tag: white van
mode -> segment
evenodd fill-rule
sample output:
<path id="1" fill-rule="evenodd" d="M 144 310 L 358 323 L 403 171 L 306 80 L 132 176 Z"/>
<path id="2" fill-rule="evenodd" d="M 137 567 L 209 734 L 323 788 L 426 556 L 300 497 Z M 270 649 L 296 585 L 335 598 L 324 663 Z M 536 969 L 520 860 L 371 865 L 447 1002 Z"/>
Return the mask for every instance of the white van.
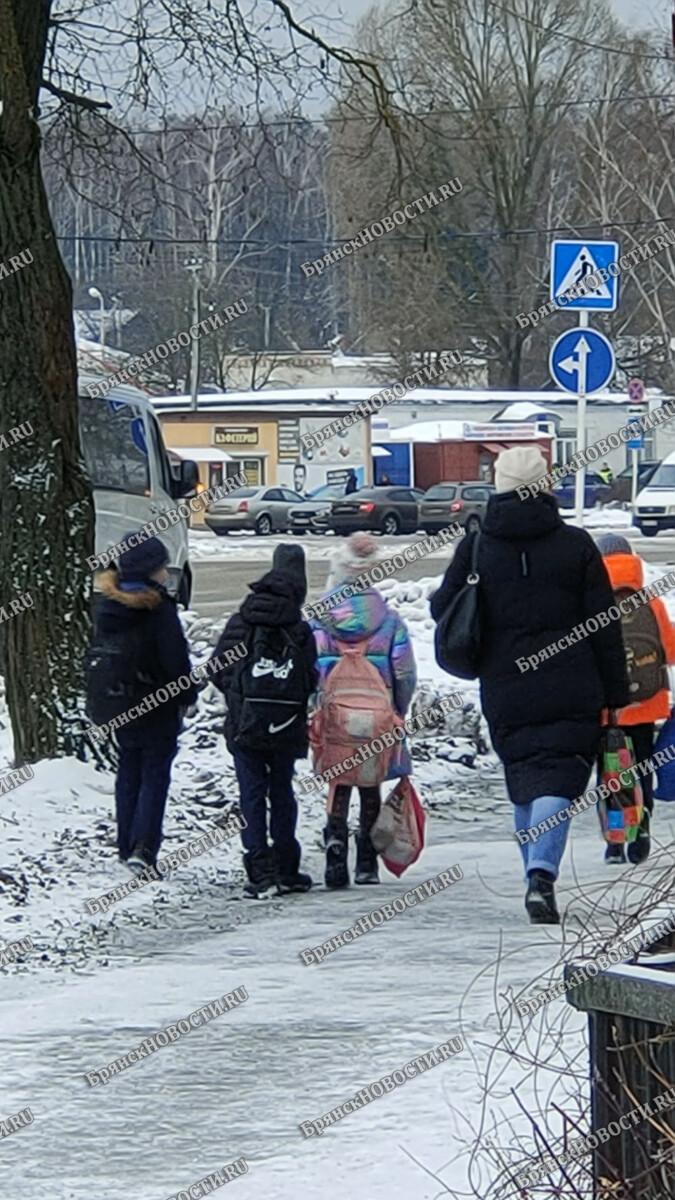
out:
<path id="1" fill-rule="evenodd" d="M 146 395 L 135 387 L 123 384 L 113 387 L 107 397 L 90 397 L 86 391 L 87 384 L 97 382 L 97 377 L 79 375 L 79 418 L 81 442 L 87 471 L 93 490 L 96 517 L 95 534 L 95 553 L 99 554 L 121 541 L 127 532 L 135 531 L 176 506 L 176 501 L 194 493 L 199 477 L 197 463 L 186 460 L 173 470 L 170 466 L 159 425 Z M 189 606 L 192 584 L 188 545 L 188 527 L 183 518 L 160 534 L 170 554 L 168 587 L 183 605 Z"/>
<path id="2" fill-rule="evenodd" d="M 633 508 L 633 524 L 637 526 L 645 537 L 655 536 L 660 530 L 675 529 L 675 451 L 663 460 L 649 479 L 648 484 L 637 494 Z"/>

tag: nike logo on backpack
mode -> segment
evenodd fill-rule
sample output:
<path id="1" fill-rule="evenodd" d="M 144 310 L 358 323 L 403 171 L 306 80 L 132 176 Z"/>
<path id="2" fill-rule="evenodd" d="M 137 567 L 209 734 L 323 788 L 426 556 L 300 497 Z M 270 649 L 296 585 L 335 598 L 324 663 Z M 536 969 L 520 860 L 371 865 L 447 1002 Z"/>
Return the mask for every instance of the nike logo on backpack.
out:
<path id="1" fill-rule="evenodd" d="M 280 731 L 285 728 L 293 722 L 296 718 L 295 715 L 285 722 L 279 725 L 274 725 L 270 723 L 268 730 L 269 734 L 273 734 Z"/>
<path id="2" fill-rule="evenodd" d="M 292 667 L 292 661 L 287 662 L 279 665 L 272 660 L 262 658 L 254 664 L 251 671 L 251 675 L 255 678 L 270 674 L 273 674 L 274 678 L 281 679 L 287 678 Z"/>

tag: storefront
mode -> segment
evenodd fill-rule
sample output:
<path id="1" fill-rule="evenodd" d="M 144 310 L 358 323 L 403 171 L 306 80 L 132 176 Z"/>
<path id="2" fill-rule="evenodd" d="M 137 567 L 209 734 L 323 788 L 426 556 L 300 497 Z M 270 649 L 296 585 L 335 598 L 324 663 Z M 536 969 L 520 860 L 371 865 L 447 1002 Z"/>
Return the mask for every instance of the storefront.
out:
<path id="1" fill-rule="evenodd" d="M 162 426 L 164 441 L 170 453 L 177 458 L 191 458 L 198 463 L 203 488 L 212 487 L 243 471 L 250 486 L 281 485 L 301 493 L 310 492 L 328 483 L 345 480 L 352 469 L 360 485 L 372 481 L 369 420 L 361 420 L 308 449 L 303 445 L 302 436 L 322 429 L 334 419 L 352 408 L 362 393 L 336 398 L 335 393 L 325 396 L 281 390 L 279 391 L 199 397 L 199 410 L 192 411 L 188 397 L 154 398 L 152 403 Z"/>

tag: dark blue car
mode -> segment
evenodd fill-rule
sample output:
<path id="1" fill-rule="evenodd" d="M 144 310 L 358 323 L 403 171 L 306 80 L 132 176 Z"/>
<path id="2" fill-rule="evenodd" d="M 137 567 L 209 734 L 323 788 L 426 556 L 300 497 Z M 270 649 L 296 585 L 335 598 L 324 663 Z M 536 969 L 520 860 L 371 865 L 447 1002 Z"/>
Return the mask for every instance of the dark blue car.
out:
<path id="1" fill-rule="evenodd" d="M 606 503 L 609 498 L 611 490 L 611 485 L 606 484 L 597 473 L 585 471 L 584 508 L 591 508 L 600 503 Z M 567 477 L 554 486 L 553 493 L 561 508 L 575 508 L 575 496 L 576 476 L 572 475 Z"/>

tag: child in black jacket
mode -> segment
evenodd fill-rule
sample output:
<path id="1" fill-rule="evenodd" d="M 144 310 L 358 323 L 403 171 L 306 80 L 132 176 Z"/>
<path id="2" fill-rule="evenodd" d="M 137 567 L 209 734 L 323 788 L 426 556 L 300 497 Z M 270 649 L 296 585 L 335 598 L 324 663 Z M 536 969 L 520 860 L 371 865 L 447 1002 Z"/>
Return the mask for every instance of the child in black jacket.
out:
<path id="1" fill-rule="evenodd" d="M 116 569 L 103 572 L 99 581 L 103 597 L 96 614 L 96 638 L 121 636 L 137 659 L 137 676 L 144 681 L 139 687 L 139 700 L 167 684 L 189 675 L 191 668 L 187 644 L 178 616 L 175 602 L 166 590 L 168 551 L 158 538 L 149 539 L 120 553 Z M 171 770 L 184 711 L 197 702 L 197 689 L 194 682 L 190 688 L 157 704 L 142 715 L 133 715 L 136 705 L 130 709 L 131 719 L 116 732 L 120 752 L 115 789 L 119 857 L 134 871 L 154 867 L 161 843 L 163 818 L 170 781 Z M 136 539 L 128 533 L 123 540 Z"/>
<path id="2" fill-rule="evenodd" d="M 277 892 L 307 891 L 312 885 L 310 876 L 299 871 L 301 848 L 295 835 L 298 811 L 292 783 L 295 760 L 308 755 L 307 702 L 317 683 L 315 642 L 308 624 L 302 620 L 300 610 L 307 592 L 303 548 L 280 545 L 275 552 L 272 570 L 251 586 L 251 593 L 228 621 L 215 651 L 217 659 L 244 642 L 248 650 L 243 662 L 233 662 L 214 675 L 213 682 L 224 693 L 228 707 L 224 730 L 227 746 L 234 759 L 242 812 L 247 824 L 242 833 L 247 881 L 245 896 L 260 898 L 276 886 Z M 267 799 L 270 807 L 269 828 L 272 846 L 268 844 Z M 272 650 L 259 651 L 267 638 Z M 264 692 L 266 699 L 249 698 Z M 285 699 L 275 700 L 275 691 Z"/>

